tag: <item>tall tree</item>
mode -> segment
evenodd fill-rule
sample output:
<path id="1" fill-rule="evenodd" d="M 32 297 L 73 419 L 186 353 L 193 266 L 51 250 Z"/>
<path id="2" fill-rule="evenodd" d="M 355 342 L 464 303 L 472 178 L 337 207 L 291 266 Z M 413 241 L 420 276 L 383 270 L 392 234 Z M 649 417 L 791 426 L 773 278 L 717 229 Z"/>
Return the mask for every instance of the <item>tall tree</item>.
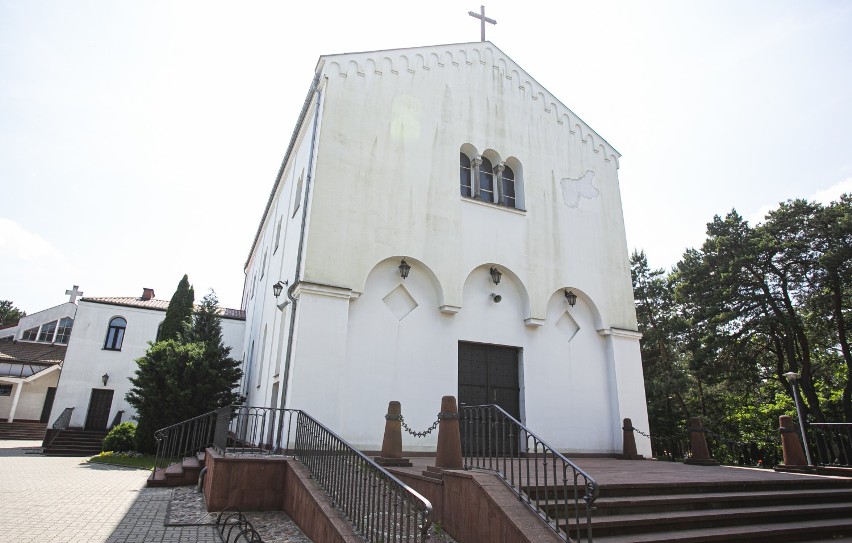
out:
<path id="1" fill-rule="evenodd" d="M 186 332 L 191 323 L 194 301 L 194 289 L 189 283 L 187 275 L 184 275 L 170 301 L 165 318 L 160 327 L 158 335 L 158 341 L 173 339 L 179 339 Z"/>
<path id="2" fill-rule="evenodd" d="M 240 402 L 240 396 L 236 389 L 242 376 L 241 363 L 230 357 L 231 348 L 224 345 L 221 324 L 221 312 L 215 292 L 211 289 L 204 297 L 194 316 L 193 325 L 188 340 L 204 344 L 204 355 L 208 375 L 197 384 L 201 397 L 198 402 L 210 410 Z"/>
<path id="3" fill-rule="evenodd" d="M 0 327 L 8 326 L 17 324 L 21 317 L 26 316 L 26 312 L 14 306 L 13 302 L 8 300 L 0 300 Z"/>
<path id="4" fill-rule="evenodd" d="M 215 293 L 211 291 L 204 298 L 192 320 L 192 324 L 186 323 L 181 333 L 175 338 L 164 339 L 150 344 L 145 356 L 137 360 L 138 369 L 131 379 L 132 388 L 126 396 L 127 402 L 136 409 L 138 422 L 136 437 L 138 450 L 153 451 L 156 447 L 154 434 L 157 430 L 237 402 L 239 397 L 235 390 L 241 378 L 240 363 L 230 358 L 230 348 L 225 346 L 222 339 L 221 313 Z M 182 282 L 188 284 L 185 276 Z"/>

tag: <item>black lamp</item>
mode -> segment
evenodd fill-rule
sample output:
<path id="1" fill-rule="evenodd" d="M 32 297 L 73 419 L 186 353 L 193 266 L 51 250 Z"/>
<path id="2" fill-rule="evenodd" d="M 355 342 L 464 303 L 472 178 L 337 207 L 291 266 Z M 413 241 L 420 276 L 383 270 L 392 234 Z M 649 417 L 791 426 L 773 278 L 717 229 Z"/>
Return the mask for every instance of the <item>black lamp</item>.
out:
<path id="1" fill-rule="evenodd" d="M 279 281 L 273 285 L 273 292 L 275 297 L 278 298 L 283 290 L 283 288 L 287 284 L 281 281 Z"/>
<path id="2" fill-rule="evenodd" d="M 102 376 L 102 381 L 104 386 L 106 386 L 109 379 L 109 375 L 110 374 L 106 373 Z"/>
<path id="3" fill-rule="evenodd" d="M 403 257 L 399 266 L 400 275 L 403 280 L 407 278 L 409 274 L 411 267 L 406 261 Z"/>
<path id="4" fill-rule="evenodd" d="M 495 285 L 499 285 L 502 275 L 502 273 L 495 267 L 491 267 L 490 269 L 490 273 L 492 280 Z"/>
<path id="5" fill-rule="evenodd" d="M 566 299 L 567 299 L 568 303 L 571 307 L 574 307 L 576 303 L 577 299 L 577 295 L 573 293 L 573 292 L 566 289 L 564 294 Z"/>

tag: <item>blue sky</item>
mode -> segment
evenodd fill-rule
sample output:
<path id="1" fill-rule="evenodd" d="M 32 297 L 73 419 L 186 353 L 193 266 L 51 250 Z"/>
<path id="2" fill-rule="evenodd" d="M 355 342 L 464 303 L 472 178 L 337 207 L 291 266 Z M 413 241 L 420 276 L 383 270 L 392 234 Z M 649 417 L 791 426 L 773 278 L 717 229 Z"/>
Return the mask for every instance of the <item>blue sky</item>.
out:
<path id="1" fill-rule="evenodd" d="M 473 41 L 479 40 L 479 24 L 466 13 L 479 5 L 446 0 L 399 2 L 222 2 L 0 1 L 0 296 L 31 312 L 64 302 L 63 291 L 78 283 L 88 296 L 137 296 L 149 286 L 162 298 L 169 298 L 185 272 L 199 295 L 212 286 L 225 306 L 239 307 L 243 280 L 242 267 L 319 56 L 323 54 Z M 779 202 L 795 197 L 830 201 L 852 186 L 852 3 L 832 1 L 669 1 L 555 2 L 489 1 L 485 13 L 499 22 L 487 29 L 487 36 L 623 154 L 619 173 L 629 248 L 644 248 L 652 266 L 670 268 L 686 249 L 701 244 L 707 221 L 734 208 L 755 222 Z"/>

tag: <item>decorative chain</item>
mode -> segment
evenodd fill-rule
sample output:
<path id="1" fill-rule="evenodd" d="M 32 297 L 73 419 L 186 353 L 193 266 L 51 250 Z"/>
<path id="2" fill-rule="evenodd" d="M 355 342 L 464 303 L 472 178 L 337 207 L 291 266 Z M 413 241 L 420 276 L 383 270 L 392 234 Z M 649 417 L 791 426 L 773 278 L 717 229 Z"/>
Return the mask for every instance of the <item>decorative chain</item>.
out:
<path id="1" fill-rule="evenodd" d="M 401 423 L 402 428 L 404 428 L 407 432 L 415 437 L 420 438 L 427 436 L 437 428 L 442 418 L 440 413 L 438 418 L 427 430 L 420 432 L 415 431 L 410 428 L 405 422 L 404 418 L 401 413 L 398 417 L 398 419 Z M 386 416 L 389 420 L 396 417 Z"/>
<path id="2" fill-rule="evenodd" d="M 645 437 L 655 441 L 661 442 L 671 440 L 676 440 L 683 439 L 687 436 L 653 436 L 640 430 L 635 427 L 630 428 L 621 428 L 624 430 L 629 431 L 631 430 Z"/>

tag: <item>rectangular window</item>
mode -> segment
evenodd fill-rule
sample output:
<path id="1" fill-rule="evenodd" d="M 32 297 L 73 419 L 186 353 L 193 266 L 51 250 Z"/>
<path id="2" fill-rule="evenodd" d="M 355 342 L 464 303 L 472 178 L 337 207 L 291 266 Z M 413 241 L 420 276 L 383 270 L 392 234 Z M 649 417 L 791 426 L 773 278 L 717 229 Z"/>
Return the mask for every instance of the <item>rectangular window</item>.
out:
<path id="1" fill-rule="evenodd" d="M 12 389 L 13 385 L 11 384 L 0 384 L 0 396 L 11 396 Z"/>
<path id="2" fill-rule="evenodd" d="M 67 344 L 69 339 L 73 324 L 73 319 L 67 317 L 60 320 L 59 325 L 57 332 L 55 341 L 56 343 Z"/>
<path id="3" fill-rule="evenodd" d="M 54 334 L 56 329 L 57 321 L 53 321 L 42 325 L 40 333 L 38 337 L 37 341 L 42 342 L 52 342 Z"/>

